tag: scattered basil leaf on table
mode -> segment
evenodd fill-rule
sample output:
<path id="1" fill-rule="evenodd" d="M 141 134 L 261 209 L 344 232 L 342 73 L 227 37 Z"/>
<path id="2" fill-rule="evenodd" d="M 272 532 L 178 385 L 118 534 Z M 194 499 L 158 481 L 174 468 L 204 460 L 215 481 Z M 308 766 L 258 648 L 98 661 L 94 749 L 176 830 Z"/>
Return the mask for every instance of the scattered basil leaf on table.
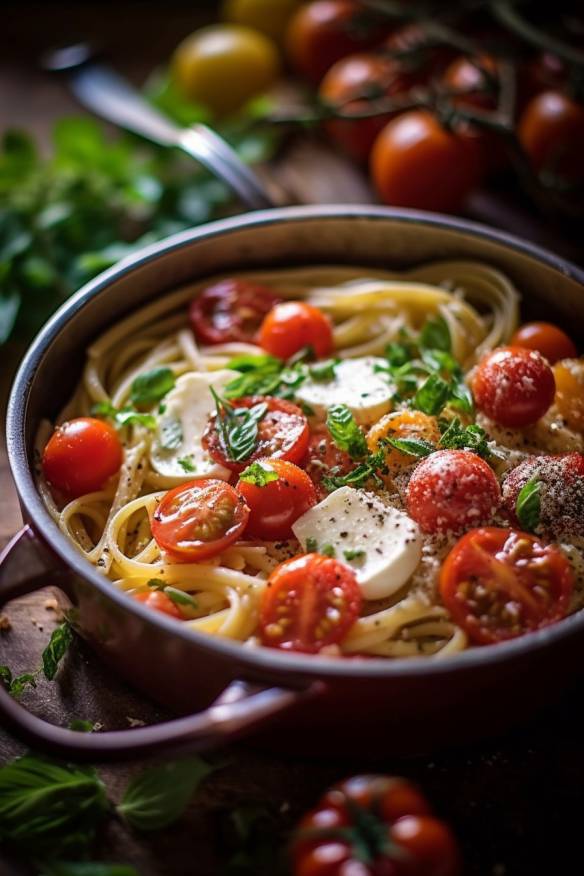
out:
<path id="1" fill-rule="evenodd" d="M 55 676 L 60 662 L 66 653 L 73 640 L 73 632 L 69 623 L 65 622 L 52 632 L 49 642 L 42 654 L 42 666 L 45 677 L 51 681 Z"/>
<path id="2" fill-rule="evenodd" d="M 79 732 L 87 732 L 85 733 L 93 732 L 95 728 L 95 724 L 91 721 L 86 719 L 72 719 L 69 724 L 69 729 Z"/>

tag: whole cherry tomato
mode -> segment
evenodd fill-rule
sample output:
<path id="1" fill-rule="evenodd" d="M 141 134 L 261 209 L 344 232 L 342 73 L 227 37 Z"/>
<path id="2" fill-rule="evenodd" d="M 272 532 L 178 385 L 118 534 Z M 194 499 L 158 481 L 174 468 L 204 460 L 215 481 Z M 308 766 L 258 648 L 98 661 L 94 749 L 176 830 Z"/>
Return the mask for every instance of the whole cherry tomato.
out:
<path id="1" fill-rule="evenodd" d="M 518 136 L 534 170 L 539 173 L 546 171 L 567 181 L 576 184 L 584 181 L 584 105 L 559 91 L 548 90 L 536 95 L 527 105 L 518 123 Z"/>
<path id="2" fill-rule="evenodd" d="M 514 468 L 506 475 L 502 488 L 504 504 L 510 520 L 516 525 L 521 525 L 517 504 L 520 492 L 530 481 L 536 481 L 538 493 L 538 506 L 535 525 L 530 528 L 549 536 L 584 535 L 584 454 L 575 452 L 559 455 L 531 456 Z"/>
<path id="3" fill-rule="evenodd" d="M 291 526 L 296 520 L 317 503 L 316 490 L 309 476 L 301 468 L 290 462 L 276 458 L 259 460 L 240 476 L 236 489 L 243 497 L 250 510 L 250 515 L 247 530 L 249 536 L 269 540 L 276 540 L 292 538 Z M 269 480 L 270 475 L 276 474 L 276 480 Z"/>
<path id="4" fill-rule="evenodd" d="M 541 628 L 562 619 L 568 613 L 574 582 L 570 562 L 557 547 L 545 544 L 534 536 L 511 529 L 488 527 L 472 530 L 462 537 L 448 555 L 442 567 L 439 584 L 440 594 L 455 623 L 462 627 L 475 644 L 494 644 Z"/>
<path id="5" fill-rule="evenodd" d="M 179 608 L 170 598 L 167 594 L 160 590 L 150 589 L 151 590 L 138 592 L 131 595 L 135 600 L 144 603 L 148 608 L 168 615 L 179 620 L 183 618 Z"/>
<path id="6" fill-rule="evenodd" d="M 43 452 L 42 465 L 43 473 L 49 484 L 70 498 L 76 498 L 87 493 L 97 491 L 103 487 L 107 480 L 118 472 L 123 460 L 123 449 L 117 433 L 111 425 L 99 419 L 88 417 L 80 417 L 69 421 L 57 427 L 48 442 Z"/>
<path id="7" fill-rule="evenodd" d="M 518 85 L 518 105 L 523 109 L 529 100 L 543 91 L 552 90 L 563 90 L 567 80 L 567 68 L 564 62 L 557 56 L 548 52 L 541 52 L 519 68 Z"/>
<path id="8" fill-rule="evenodd" d="M 472 390 L 477 407 L 498 424 L 511 428 L 528 426 L 538 421 L 546 412 L 554 400 L 555 388 L 554 376 L 548 363 L 539 352 L 521 347 L 510 346 L 498 348 L 486 354 L 479 363 L 472 379 Z"/>
<path id="9" fill-rule="evenodd" d="M 254 342 L 259 328 L 265 316 L 279 300 L 268 287 L 247 280 L 230 278 L 218 282 L 202 290 L 192 302 L 189 309 L 189 317 L 192 329 L 198 341 L 210 345 L 232 342 Z"/>
<path id="10" fill-rule="evenodd" d="M 493 109 L 497 102 L 496 86 L 497 78 L 497 63 L 490 55 L 481 55 L 475 59 L 464 56 L 457 57 L 449 66 L 444 75 L 444 84 L 454 92 L 466 92 L 451 99 L 456 105 L 477 107 L 483 109 Z"/>
<path id="11" fill-rule="evenodd" d="M 418 110 L 402 113 L 394 119 L 381 131 L 374 144 L 371 155 L 370 168 L 373 182 L 382 201 L 390 205 L 442 212 L 454 212 L 460 208 L 469 193 L 480 181 L 483 165 L 480 146 L 471 137 L 446 130 L 430 112 Z"/>
<path id="12" fill-rule="evenodd" d="M 547 322 L 532 322 L 523 324 L 512 336 L 511 345 L 536 350 L 544 356 L 551 365 L 562 359 L 575 357 L 577 353 L 575 344 L 565 332 L 555 325 Z"/>
<path id="13" fill-rule="evenodd" d="M 584 434 L 584 359 L 577 359 L 569 358 L 556 363 L 553 369 L 556 387 L 556 404 L 559 411 L 569 428 Z"/>
<path id="14" fill-rule="evenodd" d="M 271 355 L 287 360 L 305 347 L 311 347 L 318 358 L 329 356 L 333 349 L 333 340 L 332 327 L 329 319 L 321 310 L 305 302 L 291 301 L 278 304 L 266 315 L 259 332 L 259 345 Z"/>

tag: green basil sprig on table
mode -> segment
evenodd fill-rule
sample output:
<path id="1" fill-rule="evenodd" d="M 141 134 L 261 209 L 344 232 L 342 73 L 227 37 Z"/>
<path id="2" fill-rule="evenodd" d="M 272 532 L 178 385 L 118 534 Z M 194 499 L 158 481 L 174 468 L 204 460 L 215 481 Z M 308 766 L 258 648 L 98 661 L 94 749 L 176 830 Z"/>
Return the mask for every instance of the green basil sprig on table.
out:
<path id="1" fill-rule="evenodd" d="M 249 408 L 236 408 L 229 402 L 219 396 L 214 389 L 209 387 L 216 404 L 216 427 L 223 449 L 230 460 L 238 462 L 243 462 L 251 456 L 257 444 L 259 424 L 267 412 L 268 407 L 266 402 L 260 402 Z"/>
<path id="2" fill-rule="evenodd" d="M 6 687 L 9 693 L 17 699 L 27 687 L 36 687 L 38 677 L 42 672 L 47 680 L 53 680 L 57 672 L 59 665 L 69 648 L 73 640 L 73 630 L 67 621 L 53 630 L 49 642 L 43 651 L 41 657 L 42 666 L 33 673 L 26 673 L 15 677 L 8 666 L 0 666 L 0 680 Z"/>
<path id="3" fill-rule="evenodd" d="M 537 475 L 528 480 L 519 492 L 516 502 L 515 512 L 520 525 L 527 531 L 531 532 L 535 531 L 539 524 L 541 509 L 541 491 L 542 483 Z"/>

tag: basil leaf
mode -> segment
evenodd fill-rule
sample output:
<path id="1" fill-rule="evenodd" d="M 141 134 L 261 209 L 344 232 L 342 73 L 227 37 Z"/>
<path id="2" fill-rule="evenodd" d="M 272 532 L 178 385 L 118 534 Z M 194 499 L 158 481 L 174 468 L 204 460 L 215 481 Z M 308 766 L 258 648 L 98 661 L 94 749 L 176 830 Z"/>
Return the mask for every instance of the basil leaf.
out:
<path id="1" fill-rule="evenodd" d="M 121 426 L 131 425 L 133 424 L 140 425 L 150 430 L 155 430 L 157 425 L 156 419 L 153 415 L 139 412 L 129 409 L 125 409 L 118 411 L 115 415 L 115 422 Z"/>
<path id="2" fill-rule="evenodd" d="M 93 416 L 115 419 L 118 411 L 111 402 L 104 401 L 93 404 L 90 410 L 90 414 Z"/>
<path id="3" fill-rule="evenodd" d="M 309 366 L 308 370 L 311 377 L 316 381 L 321 381 L 323 382 L 333 380 L 335 377 L 335 368 L 339 361 L 332 359 L 328 359 Z"/>
<path id="4" fill-rule="evenodd" d="M 420 458 L 425 457 L 436 451 L 436 447 L 432 443 L 422 439 L 416 438 L 385 438 L 383 443 L 392 447 L 405 454 Z"/>
<path id="5" fill-rule="evenodd" d="M 19 698 L 27 687 L 36 687 L 36 678 L 34 674 L 29 673 L 25 673 L 13 678 L 12 679 L 8 688 L 9 694 L 15 698 Z"/>
<path id="6" fill-rule="evenodd" d="M 337 404 L 328 409 L 326 425 L 337 447 L 350 455 L 352 459 L 357 459 L 367 455 L 368 451 L 367 443 L 364 435 L 347 406 L 343 404 Z"/>
<path id="7" fill-rule="evenodd" d="M 454 374 L 461 377 L 462 373 L 459 364 L 456 360 L 450 353 L 436 349 L 422 349 L 421 354 L 422 361 L 431 371 L 444 372 L 450 374 Z"/>
<path id="8" fill-rule="evenodd" d="M 177 460 L 178 463 L 186 473 L 191 473 L 196 472 L 196 466 L 193 461 L 193 455 L 189 454 Z"/>
<path id="9" fill-rule="evenodd" d="M 441 350 L 448 353 L 452 350 L 450 332 L 447 324 L 443 317 L 439 316 L 434 319 L 428 320 L 424 325 L 420 333 L 419 344 L 420 348 L 425 349 L 430 349 Z"/>
<path id="10" fill-rule="evenodd" d="M 439 441 L 440 448 L 449 449 L 464 449 L 469 450 L 486 459 L 496 455 L 488 445 L 488 437 L 484 429 L 476 424 L 472 424 L 464 428 L 459 419 L 455 417 L 449 422 L 447 421 L 441 422 L 441 426 L 444 430 Z"/>
<path id="11" fill-rule="evenodd" d="M 73 640 L 73 632 L 69 622 L 64 622 L 52 632 L 49 642 L 42 653 L 42 668 L 45 676 L 48 680 L 52 680 L 55 676 L 60 662 L 65 655 Z"/>
<path id="12" fill-rule="evenodd" d="M 329 543 L 325 543 L 320 549 L 319 553 L 327 557 L 331 558 L 335 558 L 335 549 L 333 545 Z"/>
<path id="13" fill-rule="evenodd" d="M 132 865 L 119 864 L 102 862 L 80 861 L 54 861 L 44 864 L 40 876 L 139 876 L 137 871 Z"/>
<path id="14" fill-rule="evenodd" d="M 228 448 L 230 456 L 234 461 L 243 462 L 253 453 L 257 443 L 259 423 L 268 411 L 267 403 L 261 402 L 250 408 L 235 409 L 228 430 Z"/>
<path id="15" fill-rule="evenodd" d="M 12 681 L 13 676 L 11 671 L 9 667 L 5 665 L 0 665 L 0 681 L 7 687 L 9 687 Z"/>
<path id="16" fill-rule="evenodd" d="M 318 548 L 318 543 L 315 537 L 309 536 L 306 540 L 306 552 L 309 553 L 317 552 Z"/>
<path id="17" fill-rule="evenodd" d="M 117 811 L 131 827 L 141 831 L 148 831 L 161 829 L 173 823 L 183 814 L 200 782 L 213 771 L 213 767 L 197 756 L 191 758 L 154 767 L 146 770 L 131 780 L 126 789 Z"/>
<path id="18" fill-rule="evenodd" d="M 468 414 L 473 414 L 474 410 L 474 400 L 470 389 L 466 384 L 463 379 L 453 381 L 450 388 L 450 395 L 448 402 L 450 407 Z"/>
<path id="19" fill-rule="evenodd" d="M 137 405 L 148 405 L 158 401 L 164 397 L 175 386 L 176 380 L 173 371 L 166 367 L 158 367 L 136 377 L 132 383 L 131 388 L 131 401 Z"/>
<path id="20" fill-rule="evenodd" d="M 168 417 L 161 421 L 159 427 L 160 443 L 163 448 L 169 450 L 173 450 L 177 449 L 181 446 L 183 439 L 182 423 L 177 417 Z"/>
<path id="21" fill-rule="evenodd" d="M 395 367 L 401 366 L 409 362 L 412 357 L 412 352 L 410 348 L 404 344 L 394 342 L 386 346 L 385 351 L 385 356 L 390 366 Z"/>
<path id="22" fill-rule="evenodd" d="M 169 586 L 163 587 L 163 592 L 170 598 L 172 602 L 178 605 L 185 605 L 196 609 L 198 606 L 197 600 L 183 590 Z"/>
<path id="23" fill-rule="evenodd" d="M 254 370 L 243 373 L 240 377 L 235 378 L 226 385 L 224 389 L 224 395 L 226 399 L 236 399 L 244 396 L 263 395 L 272 395 L 276 394 L 281 381 L 281 372 L 282 362 L 278 371 L 271 368 Z"/>
<path id="24" fill-rule="evenodd" d="M 517 497 L 515 511 L 518 520 L 521 526 L 528 531 L 533 533 L 539 524 L 541 507 L 541 491 L 542 483 L 538 476 L 534 476 L 522 487 Z"/>
<path id="25" fill-rule="evenodd" d="M 448 399 L 450 392 L 450 386 L 441 378 L 435 374 L 431 374 L 417 391 L 413 400 L 413 407 L 429 415 L 436 415 L 442 410 Z"/>
<path id="26" fill-rule="evenodd" d="M 254 462 L 242 472 L 239 477 L 240 480 L 258 487 L 262 487 L 279 479 L 278 473 L 261 462 Z"/>
<path id="27" fill-rule="evenodd" d="M 154 589 L 163 590 L 166 585 L 162 578 L 152 578 L 147 581 L 147 586 Z"/>
<path id="28" fill-rule="evenodd" d="M 270 369 L 275 372 L 279 372 L 283 365 L 282 361 L 268 354 L 241 354 L 232 358 L 225 367 L 231 370 L 236 370 L 243 373 L 250 372 L 257 370 L 262 370 L 266 371 Z"/>

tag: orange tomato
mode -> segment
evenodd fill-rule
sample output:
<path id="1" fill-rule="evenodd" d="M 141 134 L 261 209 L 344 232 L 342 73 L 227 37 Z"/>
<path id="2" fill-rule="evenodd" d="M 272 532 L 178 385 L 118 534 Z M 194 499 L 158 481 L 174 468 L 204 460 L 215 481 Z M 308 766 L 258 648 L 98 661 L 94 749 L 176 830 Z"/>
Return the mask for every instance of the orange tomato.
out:
<path id="1" fill-rule="evenodd" d="M 376 424 L 372 426 L 367 435 L 367 443 L 369 450 L 373 453 L 379 450 L 381 440 L 387 438 L 418 438 L 435 444 L 439 442 L 440 434 L 436 418 L 419 411 L 405 410 L 386 414 Z M 385 462 L 389 469 L 393 476 L 418 461 L 415 457 L 390 447 L 386 449 Z"/>
<path id="2" fill-rule="evenodd" d="M 553 369 L 556 385 L 556 395 L 555 400 L 559 411 L 569 428 L 584 434 L 584 359 L 566 359 L 557 363 Z"/>

